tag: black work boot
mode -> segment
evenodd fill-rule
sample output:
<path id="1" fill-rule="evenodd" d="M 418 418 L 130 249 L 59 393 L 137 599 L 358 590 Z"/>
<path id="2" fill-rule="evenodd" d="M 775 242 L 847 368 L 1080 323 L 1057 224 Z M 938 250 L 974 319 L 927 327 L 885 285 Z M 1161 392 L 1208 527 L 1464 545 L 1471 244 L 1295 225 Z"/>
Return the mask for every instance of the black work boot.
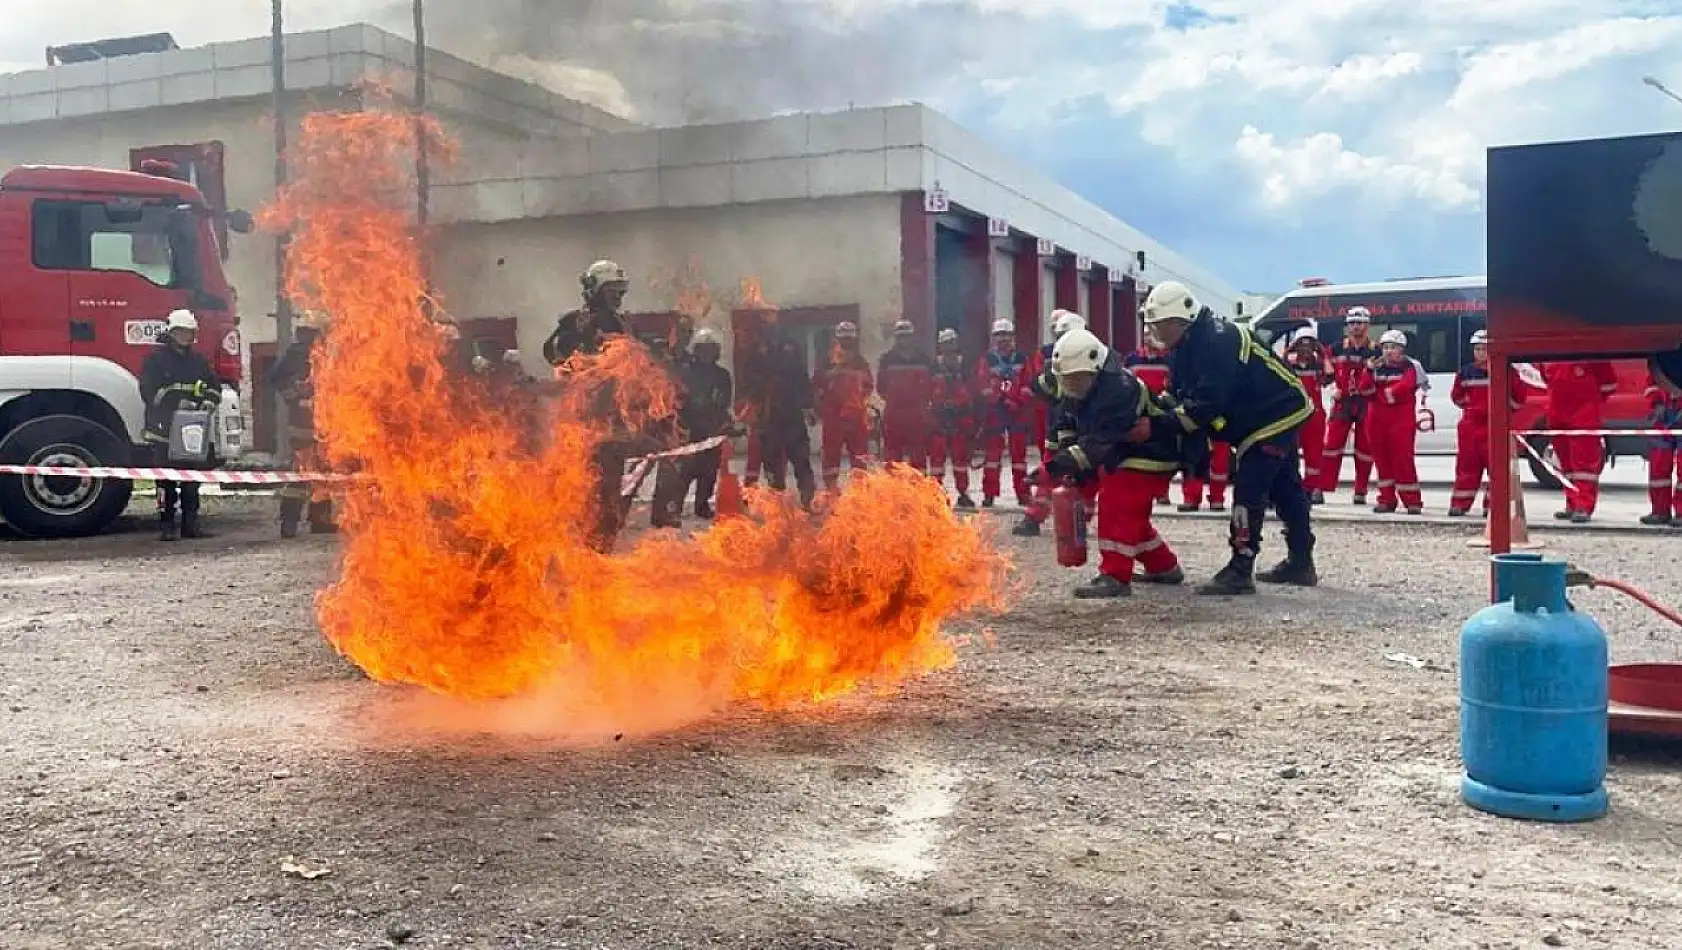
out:
<path id="1" fill-rule="evenodd" d="M 179 540 L 180 536 L 173 512 L 160 513 L 160 531 L 159 536 L 162 541 L 171 542 Z"/>
<path id="2" fill-rule="evenodd" d="M 960 510 L 974 510 L 976 505 L 972 497 L 967 493 L 960 493 L 956 500 L 956 508 Z"/>
<path id="3" fill-rule="evenodd" d="M 1641 524 L 1651 526 L 1667 526 L 1673 523 L 1671 516 L 1665 513 L 1654 512 L 1647 515 L 1642 516 L 1639 520 Z"/>
<path id="4" fill-rule="evenodd" d="M 1020 537 L 1038 537 L 1041 533 L 1041 524 L 1035 521 L 1024 519 L 1012 528 L 1013 535 Z"/>
<path id="5" fill-rule="evenodd" d="M 295 538 L 298 533 L 299 526 L 303 518 L 305 504 L 302 498 L 283 497 L 280 501 L 279 511 L 280 531 L 281 537 L 287 539 Z"/>
<path id="6" fill-rule="evenodd" d="M 198 510 L 188 512 L 183 512 L 181 520 L 180 537 L 184 539 L 204 539 L 214 536 L 202 528 Z"/>
<path id="7" fill-rule="evenodd" d="M 1132 591 L 1130 585 L 1106 574 L 1099 574 L 1089 582 L 1075 589 L 1074 594 L 1077 599 L 1111 599 L 1131 596 Z"/>
<path id="8" fill-rule="evenodd" d="M 1576 513 L 1570 507 L 1562 509 L 1558 510 L 1553 513 L 1553 519 L 1561 521 L 1571 521 Z"/>
<path id="9" fill-rule="evenodd" d="M 1224 567 L 1209 581 L 1198 588 L 1197 594 L 1209 596 L 1234 596 L 1256 594 L 1256 589 L 1253 576 L 1254 570 L 1254 557 L 1234 555 Z"/>
<path id="10" fill-rule="evenodd" d="M 1310 505 L 1322 505 L 1326 503 L 1325 495 L 1323 491 L 1315 490 L 1309 494 Z"/>
<path id="11" fill-rule="evenodd" d="M 715 510 L 711 504 L 706 502 L 697 502 L 694 507 L 695 517 L 706 520 L 713 520 L 716 516 Z"/>
<path id="12" fill-rule="evenodd" d="M 1311 554 L 1301 556 L 1289 556 L 1270 569 L 1257 574 L 1255 579 L 1261 583 L 1307 587 L 1316 587 L 1318 582 L 1318 576 Z"/>
<path id="13" fill-rule="evenodd" d="M 1155 573 L 1145 572 L 1136 573 L 1133 579 L 1135 583 L 1168 586 L 1176 586 L 1184 583 L 1185 575 L 1179 564 L 1167 570 Z"/>
<path id="14" fill-rule="evenodd" d="M 334 519 L 332 502 L 327 501 L 311 503 L 308 510 L 309 530 L 312 535 L 319 534 L 337 534 L 338 526 Z"/>

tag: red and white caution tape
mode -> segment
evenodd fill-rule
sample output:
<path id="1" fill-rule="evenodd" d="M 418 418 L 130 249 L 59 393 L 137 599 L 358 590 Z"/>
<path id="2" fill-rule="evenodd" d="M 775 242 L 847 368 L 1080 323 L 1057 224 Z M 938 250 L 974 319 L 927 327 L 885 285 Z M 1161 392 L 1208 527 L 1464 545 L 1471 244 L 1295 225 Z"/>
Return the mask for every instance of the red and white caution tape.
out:
<path id="1" fill-rule="evenodd" d="M 721 445 L 726 441 L 726 436 L 716 436 L 708 439 L 630 460 L 630 465 L 621 482 L 621 497 L 633 497 L 639 490 L 658 460 L 690 456 L 703 453 Z"/>
<path id="2" fill-rule="evenodd" d="M 1528 440 L 1520 438 L 1516 440 L 1519 447 L 1562 484 L 1565 490 L 1574 492 L 1577 488 L 1577 484 L 1552 464 L 1539 452 L 1529 444 Z"/>
<path id="3" fill-rule="evenodd" d="M 203 470 L 144 467 L 91 467 L 0 465 L 0 475 L 77 477 L 83 478 L 166 481 L 224 484 L 251 484 L 255 485 L 309 482 L 334 482 L 351 480 L 357 476 L 337 474 L 260 471 Z"/>
<path id="4" fill-rule="evenodd" d="M 1658 428 L 1648 429 L 1579 429 L 1535 430 L 1515 433 L 1516 435 L 1533 436 L 1637 436 L 1653 437 L 1682 436 L 1682 429 Z"/>

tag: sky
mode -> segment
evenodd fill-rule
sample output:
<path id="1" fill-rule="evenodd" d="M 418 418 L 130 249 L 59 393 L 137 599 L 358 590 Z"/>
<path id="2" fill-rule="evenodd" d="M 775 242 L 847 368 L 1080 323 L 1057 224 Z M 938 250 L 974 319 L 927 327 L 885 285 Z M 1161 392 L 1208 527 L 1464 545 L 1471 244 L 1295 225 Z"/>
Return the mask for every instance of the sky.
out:
<path id="1" fill-rule="evenodd" d="M 428 0 L 433 44 L 654 124 L 726 120 L 800 109 L 924 100 L 1243 291 L 1279 293 L 1308 275 L 1346 281 L 1483 272 L 1483 154 L 1493 145 L 1682 129 L 1682 105 L 1642 82 L 1650 75 L 1682 94 L 1682 0 L 1199 0 L 1195 5 L 1140 0 Z M 9 0 L 0 31 L 0 72 L 38 67 L 48 44 L 167 30 L 184 46 L 266 34 L 269 6 L 256 0 Z M 408 34 L 408 0 L 286 0 L 289 29 L 314 29 L 362 19 Z"/>

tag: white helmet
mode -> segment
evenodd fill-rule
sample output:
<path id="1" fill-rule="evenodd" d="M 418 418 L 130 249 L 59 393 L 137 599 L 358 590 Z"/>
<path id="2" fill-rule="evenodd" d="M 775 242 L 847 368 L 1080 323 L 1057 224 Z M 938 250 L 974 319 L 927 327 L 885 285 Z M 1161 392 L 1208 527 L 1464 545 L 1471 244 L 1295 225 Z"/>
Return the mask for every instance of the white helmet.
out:
<path id="1" fill-rule="evenodd" d="M 904 320 L 900 320 L 893 325 L 892 334 L 896 337 L 911 336 L 915 334 L 915 327 L 910 321 Z"/>
<path id="2" fill-rule="evenodd" d="M 1486 329 L 1480 329 L 1475 331 L 1470 340 L 1471 345 L 1487 345 L 1488 341 L 1488 335 Z"/>
<path id="3" fill-rule="evenodd" d="M 1407 336 L 1403 331 L 1395 329 L 1391 329 L 1385 331 L 1381 336 L 1379 341 L 1381 345 L 1393 344 L 1401 346 L 1405 348 L 1407 345 Z"/>
<path id="4" fill-rule="evenodd" d="M 191 311 L 186 309 L 178 309 L 171 312 L 168 316 L 166 326 L 168 331 L 183 329 L 197 333 L 199 328 L 197 319 Z"/>
<path id="5" fill-rule="evenodd" d="M 834 335 L 836 339 L 857 339 L 859 336 L 859 329 L 856 323 L 849 321 L 844 321 L 836 325 Z"/>
<path id="6" fill-rule="evenodd" d="M 1345 315 L 1346 322 L 1355 323 L 1370 323 L 1371 318 L 1370 311 L 1363 306 L 1355 306 L 1349 308 Z"/>
<path id="7" fill-rule="evenodd" d="M 1051 333 L 1054 341 L 1074 329 L 1085 329 L 1087 324 L 1084 318 L 1079 314 L 1069 310 L 1057 309 L 1051 315 Z"/>
<path id="8" fill-rule="evenodd" d="M 691 340 L 691 350 L 704 344 L 722 345 L 718 331 L 710 327 L 703 327 L 696 330 Z"/>
<path id="9" fill-rule="evenodd" d="M 1015 334 L 1014 324 L 1009 320 L 1005 320 L 1001 319 L 994 322 L 991 329 L 991 335 L 1000 335 Z"/>
<path id="10" fill-rule="evenodd" d="M 1310 326 L 1305 326 L 1298 329 L 1291 334 L 1288 341 L 1288 345 L 1292 346 L 1304 340 L 1318 340 L 1316 329 Z"/>
<path id="11" fill-rule="evenodd" d="M 581 276 L 581 283 L 586 291 L 593 291 L 604 286 L 612 284 L 627 285 L 628 280 L 625 270 L 617 263 L 610 260 L 599 260 L 589 266 Z"/>
<path id="12" fill-rule="evenodd" d="M 1154 287 L 1150 292 L 1142 308 L 1143 321 L 1146 325 L 1173 319 L 1189 321 L 1196 317 L 1200 309 L 1197 301 L 1186 286 L 1176 281 L 1168 281 Z"/>
<path id="13" fill-rule="evenodd" d="M 1109 348 L 1093 334 L 1084 328 L 1076 328 L 1063 335 L 1054 345 L 1052 357 L 1052 369 L 1057 376 L 1086 372 L 1098 372 L 1109 355 Z"/>
<path id="14" fill-rule="evenodd" d="M 950 328 L 939 330 L 937 337 L 937 344 L 950 344 L 958 342 L 958 334 L 956 329 Z"/>

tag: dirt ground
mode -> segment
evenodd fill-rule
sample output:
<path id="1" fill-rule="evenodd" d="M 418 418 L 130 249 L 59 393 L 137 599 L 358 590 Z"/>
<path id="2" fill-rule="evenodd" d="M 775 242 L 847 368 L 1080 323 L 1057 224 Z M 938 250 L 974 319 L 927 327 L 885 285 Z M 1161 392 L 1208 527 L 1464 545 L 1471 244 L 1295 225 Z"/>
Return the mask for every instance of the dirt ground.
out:
<path id="1" fill-rule="evenodd" d="M 1129 602 L 1084 605 L 1066 597 L 1081 575 L 1055 568 L 1048 543 L 1008 539 L 1026 592 L 1011 614 L 988 622 L 994 642 L 965 648 L 960 665 L 889 700 L 853 699 L 809 715 L 769 718 L 744 711 L 681 734 L 580 749 L 492 736 L 429 736 L 391 726 L 408 695 L 361 679 L 313 631 L 309 598 L 332 568 L 332 540 L 278 541 L 267 508 L 235 500 L 213 519 L 222 537 L 163 548 L 143 532 L 72 543 L 0 542 L 0 843 L 0 947 L 7 949 L 300 947 L 689 948 L 1312 948 L 1676 948 L 1682 937 L 1682 755 L 1652 746 L 1620 751 L 1611 770 L 1612 816 L 1587 826 L 1540 826 L 1481 816 L 1458 802 L 1456 630 L 1485 594 L 1481 560 L 1452 528 L 1337 524 L 1320 529 L 1324 587 L 1237 601 L 1198 600 L 1188 589 L 1143 591 Z M 1552 551 L 1675 600 L 1682 595 L 1676 539 L 1580 534 L 1549 541 Z M 1577 593 L 1613 634 L 1615 660 L 1682 659 L 1682 633 L 1609 592 Z M 1174 520 L 1165 525 L 1193 575 L 1204 577 L 1225 557 L 1217 525 Z M 1398 652 L 1429 661 L 1423 669 L 1385 659 Z"/>

